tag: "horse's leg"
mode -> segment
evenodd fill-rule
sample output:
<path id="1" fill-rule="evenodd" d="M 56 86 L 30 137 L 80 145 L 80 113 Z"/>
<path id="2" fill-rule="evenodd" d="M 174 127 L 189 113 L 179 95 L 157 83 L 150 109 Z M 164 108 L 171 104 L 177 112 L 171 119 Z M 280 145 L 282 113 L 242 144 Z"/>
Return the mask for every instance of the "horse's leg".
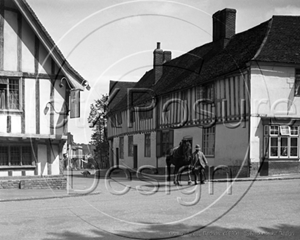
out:
<path id="1" fill-rule="evenodd" d="M 171 181 L 170 175 L 171 173 L 171 161 L 169 156 L 168 155 L 166 159 L 167 169 L 167 181 Z"/>
<path id="2" fill-rule="evenodd" d="M 192 174 L 191 169 L 190 165 L 189 164 L 188 167 L 188 185 L 190 185 L 192 181 L 191 172 Z"/>
<path id="3" fill-rule="evenodd" d="M 178 180 L 179 176 L 179 166 L 177 165 L 175 165 L 174 172 L 174 184 L 180 186 L 179 179 Z"/>

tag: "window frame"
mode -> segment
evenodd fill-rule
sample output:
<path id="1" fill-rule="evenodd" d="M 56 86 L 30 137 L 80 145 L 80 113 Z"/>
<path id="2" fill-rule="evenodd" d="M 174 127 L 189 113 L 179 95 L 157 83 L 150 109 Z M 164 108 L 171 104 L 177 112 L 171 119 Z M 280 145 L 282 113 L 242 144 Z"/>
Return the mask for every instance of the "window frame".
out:
<path id="1" fill-rule="evenodd" d="M 128 157 L 133 157 L 133 144 L 134 146 L 133 141 L 133 136 L 131 135 L 129 136 L 128 137 Z"/>
<path id="2" fill-rule="evenodd" d="M 119 137 L 119 147 L 120 157 L 119 155 L 120 159 L 124 159 L 124 137 Z"/>
<path id="3" fill-rule="evenodd" d="M 264 148 L 266 152 L 263 154 L 268 158 L 273 160 L 277 159 L 279 160 L 282 159 L 284 160 L 289 159 L 294 159 L 292 160 L 299 158 L 299 126 L 276 125 L 275 125 L 265 125 L 264 128 Z M 291 152 L 292 154 L 292 148 L 295 148 L 295 146 L 292 146 L 292 139 L 297 139 L 297 143 L 296 147 L 297 151 L 297 155 L 292 157 Z M 283 139 L 287 139 L 286 144 L 287 151 L 285 156 L 283 153 L 282 155 Z M 274 149 L 277 149 L 277 155 L 272 155 Z M 277 127 L 278 131 L 279 132 L 274 131 L 274 127 Z M 275 142 L 271 140 L 275 138 Z M 276 145 L 271 145 L 276 142 Z M 293 135 L 293 132 L 297 132 L 295 133 Z"/>
<path id="4" fill-rule="evenodd" d="M 6 98 L 5 106 L 6 104 L 5 108 L 0 108 L 0 112 L 21 112 L 22 110 L 22 102 L 23 94 L 22 89 L 23 81 L 22 77 L 9 77 L 1 76 L 0 79 L 0 84 L 6 84 L 7 86 L 6 94 L 5 98 Z M 11 104 L 9 101 L 11 93 L 10 89 L 11 83 L 10 85 L 10 80 L 16 80 L 18 84 L 17 89 L 18 93 L 18 97 L 17 102 L 18 100 L 18 105 L 15 109 L 10 106 Z M 5 81 L 7 81 L 7 83 L 2 83 Z"/>
<path id="5" fill-rule="evenodd" d="M 151 133 L 145 133 L 144 136 L 144 157 L 151 157 Z"/>
<path id="6" fill-rule="evenodd" d="M 174 130 L 172 129 L 161 129 L 156 132 L 156 156 L 157 158 L 164 157 L 167 155 L 169 150 L 174 147 Z M 164 137 L 165 135 L 165 139 Z"/>
<path id="7" fill-rule="evenodd" d="M 204 128 L 203 127 L 202 138 L 202 150 L 205 156 L 206 155 L 208 157 L 214 157 L 215 155 L 215 137 L 216 131 L 215 126 L 210 126 L 212 127 Z M 212 146 L 209 145 L 212 144 Z"/>
<path id="8" fill-rule="evenodd" d="M 35 166 L 34 155 L 35 157 L 35 151 L 33 146 L 29 144 L 5 144 L 1 143 L 0 150 L 0 168 L 3 167 L 11 167 L 30 166 Z M 12 164 L 12 155 L 13 157 L 12 150 L 14 148 L 18 149 L 19 155 L 19 160 L 18 164 Z M 2 153 L 1 148 L 6 148 L 7 150 L 7 164 L 2 164 L 1 153 Z M 27 159 L 27 163 L 31 161 L 31 164 L 24 164 L 25 163 L 24 155 L 23 153 L 25 148 L 30 149 L 31 149 L 30 154 L 29 161 Z"/>

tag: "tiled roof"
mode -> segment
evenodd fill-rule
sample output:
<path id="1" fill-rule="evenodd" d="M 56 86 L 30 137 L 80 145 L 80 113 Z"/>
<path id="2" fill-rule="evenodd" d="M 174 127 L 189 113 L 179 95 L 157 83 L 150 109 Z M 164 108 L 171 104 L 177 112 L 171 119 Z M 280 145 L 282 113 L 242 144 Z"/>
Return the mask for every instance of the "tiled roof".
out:
<path id="1" fill-rule="evenodd" d="M 116 94 L 110 101 L 108 107 L 109 109 L 113 109 L 115 106 L 115 105 L 119 103 L 126 94 L 128 88 L 132 88 L 135 86 L 136 82 L 115 81 L 113 81 L 111 80 L 110 82 L 110 86 L 109 95 L 111 96 L 112 93 L 116 88 L 118 92 Z"/>
<path id="2" fill-rule="evenodd" d="M 246 64 L 253 60 L 288 63 L 300 63 L 300 17 L 280 16 L 273 16 L 273 18 L 255 27 L 243 32 L 234 35 L 230 40 L 224 49 L 217 47 L 216 43 L 211 42 L 196 48 L 164 64 L 163 70 L 163 74 L 160 80 L 154 86 L 154 74 L 153 69 L 146 73 L 135 86 L 135 88 L 143 87 L 144 88 L 150 88 L 154 91 L 156 95 L 162 95 L 204 84 L 214 80 L 219 77 L 246 68 Z M 145 102 L 150 99 L 150 94 L 140 94 L 135 97 L 134 105 L 138 105 Z M 111 110 L 113 112 L 127 109 L 126 95 L 122 101 Z"/>
<path id="3" fill-rule="evenodd" d="M 261 61 L 285 63 L 300 64 L 300 16 L 273 16 L 272 21 L 271 27 L 265 42 L 260 52 L 255 60 Z"/>

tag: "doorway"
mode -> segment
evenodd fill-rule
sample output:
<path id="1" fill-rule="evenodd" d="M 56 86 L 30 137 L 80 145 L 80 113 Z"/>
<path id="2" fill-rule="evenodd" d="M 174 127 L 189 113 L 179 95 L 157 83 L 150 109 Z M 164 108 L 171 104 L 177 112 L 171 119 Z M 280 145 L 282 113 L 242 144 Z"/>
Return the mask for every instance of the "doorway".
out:
<path id="1" fill-rule="evenodd" d="M 133 168 L 136 169 L 137 169 L 138 165 L 138 149 L 137 145 L 133 145 Z"/>
<path id="2" fill-rule="evenodd" d="M 116 148 L 116 162 L 115 164 L 118 168 L 119 166 L 119 148 Z"/>

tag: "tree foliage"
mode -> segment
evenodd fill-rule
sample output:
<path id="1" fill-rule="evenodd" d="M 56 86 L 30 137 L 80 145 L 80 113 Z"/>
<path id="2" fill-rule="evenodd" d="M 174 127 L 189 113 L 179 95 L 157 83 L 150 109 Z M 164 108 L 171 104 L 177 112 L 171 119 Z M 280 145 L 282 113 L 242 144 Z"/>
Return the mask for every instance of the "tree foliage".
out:
<path id="1" fill-rule="evenodd" d="M 105 168 L 109 167 L 109 145 L 107 137 L 107 123 L 106 114 L 107 108 L 106 108 L 108 100 L 108 94 L 103 94 L 100 99 L 95 100 L 95 103 L 90 105 L 90 113 L 88 119 L 90 125 L 93 129 L 93 133 L 91 137 L 91 142 L 90 142 L 94 147 L 94 157 L 95 161 L 99 164 L 100 168 Z"/>

